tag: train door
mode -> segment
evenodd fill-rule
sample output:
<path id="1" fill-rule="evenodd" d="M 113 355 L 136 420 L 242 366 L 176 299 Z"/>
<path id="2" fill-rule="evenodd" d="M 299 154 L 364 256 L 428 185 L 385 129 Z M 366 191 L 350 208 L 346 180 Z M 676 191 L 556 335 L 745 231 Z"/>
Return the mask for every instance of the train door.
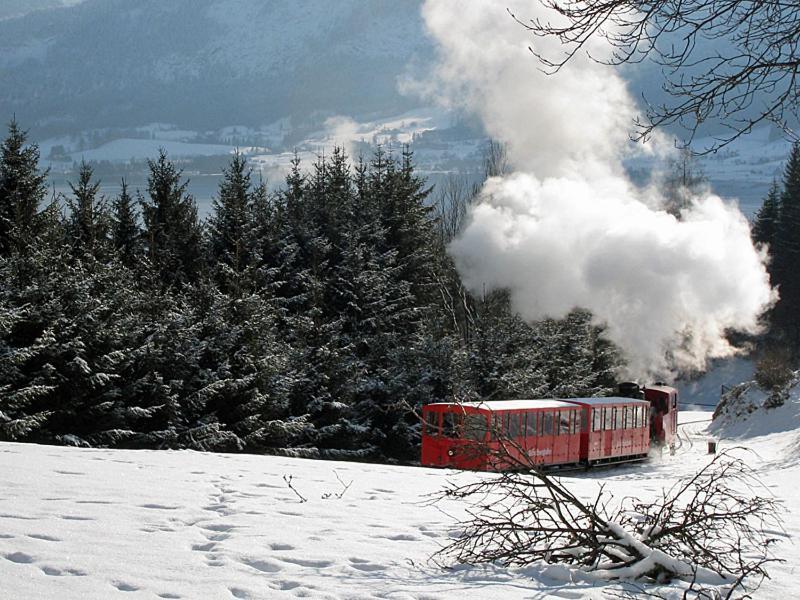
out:
<path id="1" fill-rule="evenodd" d="M 423 427 L 421 461 L 422 465 L 431 466 L 442 465 L 446 464 L 447 458 L 447 450 L 446 445 L 440 435 L 440 417 L 441 413 L 437 411 L 427 410 L 423 409 Z"/>
<path id="2" fill-rule="evenodd" d="M 581 459 L 581 439 L 585 421 L 585 409 L 570 409 L 570 437 L 568 463 L 577 462 Z"/>
<path id="3" fill-rule="evenodd" d="M 613 433 L 612 428 L 612 407 L 608 406 L 604 406 L 602 409 L 603 417 L 603 429 L 602 433 L 603 437 L 602 453 L 602 457 L 605 458 L 612 456 Z"/>
<path id="4" fill-rule="evenodd" d="M 569 448 L 571 437 L 571 423 L 570 421 L 571 411 L 562 409 L 555 412 L 556 418 L 554 444 L 552 462 L 558 464 L 569 462 Z"/>
<path id="5" fill-rule="evenodd" d="M 535 464 L 549 464 L 553 462 L 554 432 L 557 424 L 554 411 L 548 410 L 538 413 L 538 432 L 536 449 L 532 456 Z"/>

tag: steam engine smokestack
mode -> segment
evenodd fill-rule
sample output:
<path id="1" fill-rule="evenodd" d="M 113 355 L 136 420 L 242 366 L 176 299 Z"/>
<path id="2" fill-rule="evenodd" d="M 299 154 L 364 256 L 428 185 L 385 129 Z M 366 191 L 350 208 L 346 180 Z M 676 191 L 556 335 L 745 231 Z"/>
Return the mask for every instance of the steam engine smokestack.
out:
<path id="1" fill-rule="evenodd" d="M 623 397 L 637 399 L 644 399 L 644 392 L 638 383 L 634 382 L 620 382 L 618 385 L 618 393 L 620 397 Z"/>

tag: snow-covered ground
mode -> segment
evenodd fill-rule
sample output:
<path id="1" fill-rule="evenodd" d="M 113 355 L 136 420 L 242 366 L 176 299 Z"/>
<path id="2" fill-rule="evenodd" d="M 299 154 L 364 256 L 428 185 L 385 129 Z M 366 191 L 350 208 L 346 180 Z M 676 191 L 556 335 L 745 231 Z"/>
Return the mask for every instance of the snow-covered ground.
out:
<path id="1" fill-rule="evenodd" d="M 134 451 L 0 444 L 0 597 L 17 599 L 202 598 L 438 599 L 603 598 L 620 587 L 609 584 L 565 581 L 560 572 L 543 568 L 509 569 L 493 566 L 462 567 L 445 572 L 426 560 L 457 531 L 455 519 L 464 509 L 452 501 L 435 507 L 422 504 L 427 495 L 440 490 L 447 480 L 467 482 L 480 475 L 419 468 L 256 456 L 164 451 Z M 708 461 L 705 429 L 710 412 L 683 412 L 679 453 L 642 464 L 570 475 L 565 479 L 583 496 L 593 496 L 602 482 L 612 494 L 654 497 L 678 477 L 693 472 Z M 721 446 L 744 445 L 755 451 L 750 459 L 761 469 L 767 490 L 787 502 L 786 531 L 794 539 L 800 528 L 800 511 L 793 505 L 800 474 L 795 456 L 800 437 L 795 430 L 755 438 L 721 439 Z M 800 589 L 793 574 L 800 566 L 793 543 L 783 541 L 778 550 L 788 562 L 772 567 L 772 577 L 757 594 L 760 599 Z M 285 476 L 305 499 L 305 503 L 286 485 Z M 797 403 L 784 409 L 797 420 Z"/>

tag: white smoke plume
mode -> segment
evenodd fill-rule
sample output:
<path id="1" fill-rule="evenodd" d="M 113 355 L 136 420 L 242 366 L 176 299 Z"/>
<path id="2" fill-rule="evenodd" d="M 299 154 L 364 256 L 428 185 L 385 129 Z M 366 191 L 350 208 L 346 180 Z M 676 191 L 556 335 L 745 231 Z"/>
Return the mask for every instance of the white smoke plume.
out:
<path id="1" fill-rule="evenodd" d="M 438 64 L 429 80 L 414 83 L 417 92 L 480 116 L 490 137 L 506 143 L 514 173 L 487 181 L 465 229 L 450 249 L 466 285 L 473 290 L 509 288 L 514 307 L 526 320 L 563 316 L 576 307 L 588 308 L 626 354 L 632 376 L 666 375 L 685 368 L 702 368 L 708 358 L 727 356 L 735 351 L 725 340 L 725 330 L 758 331 L 758 316 L 775 300 L 764 264 L 765 258 L 751 243 L 748 223 L 738 209 L 713 195 L 695 199 L 679 220 L 660 209 L 656 191 L 636 189 L 623 174 L 622 158 L 636 148 L 627 140 L 636 108 L 623 80 L 614 70 L 579 56 L 554 77 L 543 74 L 527 48 L 533 43 L 552 56 L 560 49 L 541 45 L 555 42 L 534 39 L 504 10 L 508 3 L 449 0 L 428 0 L 422 9 L 426 25 L 439 46 Z M 533 1 L 510 7 L 521 18 L 533 18 L 541 8 Z M 600 43 L 590 50 L 596 58 L 608 50 Z"/>
<path id="2" fill-rule="evenodd" d="M 331 139 L 335 146 L 339 146 L 343 148 L 348 156 L 352 157 L 356 156 L 355 147 L 355 143 L 364 136 L 360 134 L 360 127 L 358 123 L 349 117 L 338 115 L 326 119 L 325 124 L 326 133 Z"/>

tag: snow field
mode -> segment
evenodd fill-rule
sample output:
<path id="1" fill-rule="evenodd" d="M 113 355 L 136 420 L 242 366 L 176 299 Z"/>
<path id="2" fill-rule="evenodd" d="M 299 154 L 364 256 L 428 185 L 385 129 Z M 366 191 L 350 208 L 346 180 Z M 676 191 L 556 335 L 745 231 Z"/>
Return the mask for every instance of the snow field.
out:
<path id="1" fill-rule="evenodd" d="M 464 507 L 450 501 L 428 506 L 424 497 L 441 489 L 448 480 L 463 483 L 485 475 L 419 468 L 260 456 L 163 451 L 92 450 L 19 444 L 0 444 L 0 598 L 28 599 L 183 598 L 282 598 L 435 600 L 475 598 L 604 598 L 623 589 L 556 565 L 507 570 L 499 566 L 461 566 L 446 572 L 427 562 L 430 555 L 458 531 L 454 518 L 464 515 Z M 683 412 L 682 444 L 676 456 L 656 457 L 647 463 L 566 475 L 569 485 L 586 497 L 594 496 L 601 482 L 616 496 L 655 497 L 678 477 L 692 472 L 707 462 L 705 425 L 710 413 Z M 792 431 L 742 441 L 756 452 L 752 459 L 763 467 L 766 488 L 787 501 L 786 532 L 794 538 L 800 526 L 800 512 L 791 505 L 800 477 L 795 459 L 798 434 Z M 785 598 L 790 575 L 800 564 L 790 544 L 782 543 L 779 551 L 789 562 L 771 568 L 772 578 L 755 597 L 766 598 L 780 590 Z M 681 587 L 658 590 L 668 597 L 680 597 Z M 283 479 L 291 475 L 291 485 L 308 501 L 304 503 Z M 721 448 L 740 443 L 722 439 Z"/>

